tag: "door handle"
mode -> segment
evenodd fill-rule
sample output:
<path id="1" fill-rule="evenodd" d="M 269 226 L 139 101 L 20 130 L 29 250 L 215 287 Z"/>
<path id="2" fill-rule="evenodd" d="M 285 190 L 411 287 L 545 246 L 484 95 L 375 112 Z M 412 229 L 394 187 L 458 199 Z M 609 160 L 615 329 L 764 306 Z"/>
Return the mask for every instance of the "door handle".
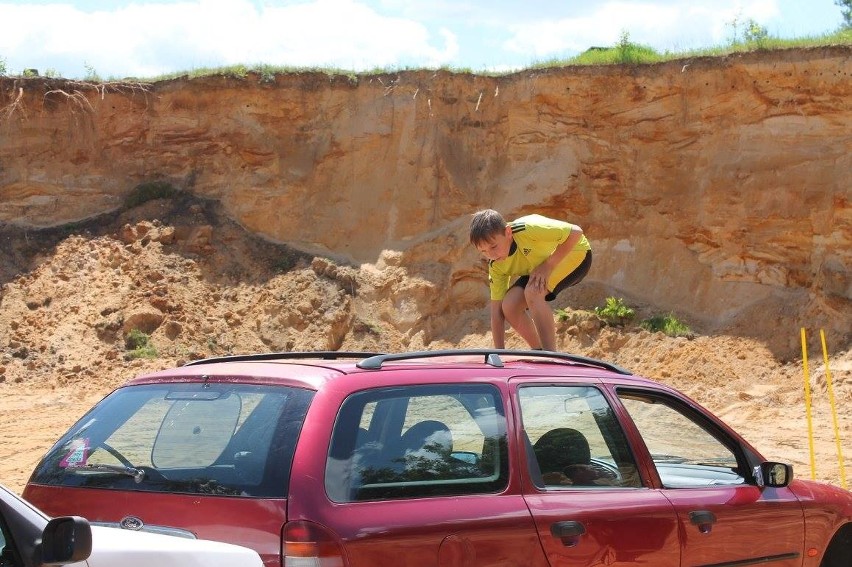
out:
<path id="1" fill-rule="evenodd" d="M 567 547 L 572 547 L 577 545 L 580 536 L 586 533 L 584 525 L 578 521 L 562 521 L 551 524 L 550 532 L 553 536 L 561 539 L 562 543 Z"/>
<path id="2" fill-rule="evenodd" d="M 703 510 L 693 511 L 689 513 L 690 522 L 694 525 L 696 525 L 701 533 L 710 533 L 712 526 L 717 520 L 715 515 L 711 511 Z"/>

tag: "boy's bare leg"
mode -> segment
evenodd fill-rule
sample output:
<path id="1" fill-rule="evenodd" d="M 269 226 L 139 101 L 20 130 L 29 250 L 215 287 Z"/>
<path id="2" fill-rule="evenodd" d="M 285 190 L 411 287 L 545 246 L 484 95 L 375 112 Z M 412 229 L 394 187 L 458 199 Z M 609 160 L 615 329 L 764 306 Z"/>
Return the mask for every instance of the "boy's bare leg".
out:
<path id="1" fill-rule="evenodd" d="M 556 341 L 555 324 L 552 311 L 545 299 L 545 292 L 539 293 L 528 290 L 525 294 L 525 300 L 537 334 L 540 339 L 542 349 L 549 351 L 555 351 L 556 347 Z"/>
<path id="2" fill-rule="evenodd" d="M 503 312 L 507 321 L 524 340 L 529 344 L 531 348 L 542 348 L 543 346 L 537 330 L 537 326 L 526 313 L 527 305 L 524 295 L 524 290 L 519 287 L 512 287 L 508 291 L 502 303 Z M 553 332 L 555 337 L 555 327 Z"/>

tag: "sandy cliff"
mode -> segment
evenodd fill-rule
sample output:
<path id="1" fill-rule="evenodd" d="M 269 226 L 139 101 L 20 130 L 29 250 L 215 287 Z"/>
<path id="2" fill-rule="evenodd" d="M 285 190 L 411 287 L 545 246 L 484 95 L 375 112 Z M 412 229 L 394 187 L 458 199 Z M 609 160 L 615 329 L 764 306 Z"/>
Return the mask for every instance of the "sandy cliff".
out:
<path id="1" fill-rule="evenodd" d="M 852 48 L 836 47 L 694 59 L 649 66 L 529 70 L 498 78 L 430 71 L 352 77 L 307 73 L 266 77 L 182 79 L 150 85 L 122 84 L 93 85 L 36 79 L 1 79 L 0 89 L 0 222 L 23 227 L 58 226 L 116 210 L 138 185 L 158 180 L 197 196 L 221 202 L 227 215 L 261 237 L 357 265 L 381 266 L 389 253 L 421 290 L 407 300 L 412 314 L 399 324 L 437 339 L 442 327 L 422 321 L 482 306 L 482 269 L 466 241 L 467 214 L 491 206 L 510 216 L 533 211 L 573 220 L 585 228 L 595 246 L 595 264 L 588 281 L 598 284 L 597 297 L 611 293 L 679 315 L 707 328 L 761 336 L 806 322 L 841 333 L 847 345 L 852 285 L 848 273 L 852 255 L 852 213 L 849 205 L 852 164 Z M 776 341 L 774 351 L 785 357 L 796 351 L 796 338 Z"/>

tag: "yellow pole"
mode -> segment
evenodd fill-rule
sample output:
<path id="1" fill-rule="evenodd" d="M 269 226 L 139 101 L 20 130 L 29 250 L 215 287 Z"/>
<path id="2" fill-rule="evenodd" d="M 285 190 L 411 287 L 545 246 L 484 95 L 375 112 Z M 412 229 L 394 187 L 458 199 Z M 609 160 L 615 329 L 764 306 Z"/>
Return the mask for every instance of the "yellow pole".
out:
<path id="1" fill-rule="evenodd" d="M 832 414 L 835 440 L 838 455 L 838 459 L 841 479 L 841 484 L 842 488 L 846 489 L 847 485 L 842 451 L 839 430 L 836 408 L 831 375 L 829 367 L 829 361 L 824 331 L 820 328 L 820 334 L 823 352 L 828 392 Z"/>
<path id="2" fill-rule="evenodd" d="M 805 327 L 801 327 L 801 338 L 803 355 L 804 383 L 805 400 L 808 436 L 810 461 L 811 475 L 812 480 L 816 480 L 815 465 L 815 460 L 811 411 L 810 377 L 809 374 Z"/>

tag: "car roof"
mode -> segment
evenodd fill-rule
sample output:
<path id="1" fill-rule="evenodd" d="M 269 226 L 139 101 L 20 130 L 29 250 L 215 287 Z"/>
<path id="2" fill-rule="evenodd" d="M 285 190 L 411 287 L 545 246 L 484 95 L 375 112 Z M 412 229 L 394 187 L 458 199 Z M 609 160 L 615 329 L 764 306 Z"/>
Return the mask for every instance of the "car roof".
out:
<path id="1" fill-rule="evenodd" d="M 373 374 L 375 379 L 391 370 L 477 369 L 479 377 L 533 374 L 571 376 L 602 378 L 630 378 L 641 381 L 629 371 L 614 364 L 593 358 L 557 352 L 496 349 L 454 349 L 395 353 L 332 351 L 261 353 L 218 357 L 193 361 L 182 366 L 141 376 L 127 383 L 131 385 L 214 379 L 218 381 L 236 380 L 264 384 L 287 385 L 318 390 L 323 384 L 346 375 Z"/>

